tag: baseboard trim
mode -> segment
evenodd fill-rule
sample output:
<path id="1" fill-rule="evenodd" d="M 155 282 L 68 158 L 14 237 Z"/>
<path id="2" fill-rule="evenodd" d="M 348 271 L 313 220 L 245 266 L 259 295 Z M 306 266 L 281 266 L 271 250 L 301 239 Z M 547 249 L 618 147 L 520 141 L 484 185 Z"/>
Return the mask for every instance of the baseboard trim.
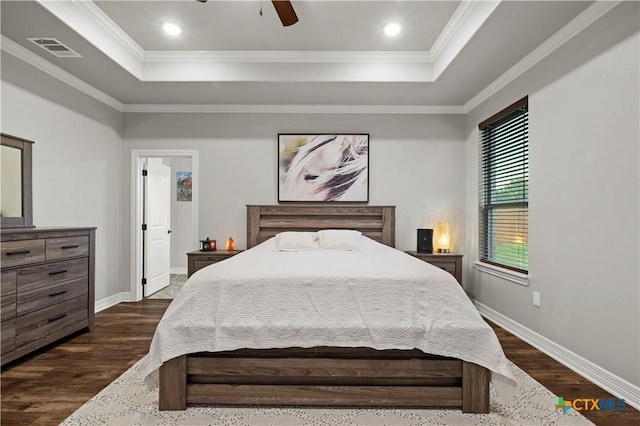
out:
<path id="1" fill-rule="evenodd" d="M 170 270 L 170 274 L 179 274 L 186 275 L 187 273 L 187 267 L 171 267 Z"/>
<path id="2" fill-rule="evenodd" d="M 97 313 L 104 310 L 123 302 L 131 301 L 130 292 L 121 292 L 116 294 L 100 300 L 95 302 L 95 313 Z"/>
<path id="3" fill-rule="evenodd" d="M 475 300 L 473 302 L 478 310 L 482 315 L 496 324 L 554 359 L 618 398 L 623 398 L 628 405 L 640 410 L 640 388 L 571 351 L 485 305 Z"/>

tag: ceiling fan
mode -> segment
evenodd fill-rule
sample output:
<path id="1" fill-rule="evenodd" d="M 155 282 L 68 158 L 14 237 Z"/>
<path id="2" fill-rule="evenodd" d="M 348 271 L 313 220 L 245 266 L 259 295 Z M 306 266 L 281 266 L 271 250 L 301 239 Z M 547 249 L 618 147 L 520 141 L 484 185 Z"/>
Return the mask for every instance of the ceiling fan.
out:
<path id="1" fill-rule="evenodd" d="M 284 27 L 285 26 L 289 26 L 294 24 L 298 22 L 298 18 L 290 0 L 272 0 L 275 9 Z M 196 0 L 203 3 L 207 2 L 207 0 Z M 262 9 L 259 14 L 262 15 Z"/>

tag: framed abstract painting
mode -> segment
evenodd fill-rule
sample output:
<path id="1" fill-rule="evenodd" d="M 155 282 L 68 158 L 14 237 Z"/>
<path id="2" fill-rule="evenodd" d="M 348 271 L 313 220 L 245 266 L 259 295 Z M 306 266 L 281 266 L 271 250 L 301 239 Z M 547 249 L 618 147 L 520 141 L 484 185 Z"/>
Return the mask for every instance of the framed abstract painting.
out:
<path id="1" fill-rule="evenodd" d="M 369 134 L 278 134 L 278 202 L 369 202 Z"/>

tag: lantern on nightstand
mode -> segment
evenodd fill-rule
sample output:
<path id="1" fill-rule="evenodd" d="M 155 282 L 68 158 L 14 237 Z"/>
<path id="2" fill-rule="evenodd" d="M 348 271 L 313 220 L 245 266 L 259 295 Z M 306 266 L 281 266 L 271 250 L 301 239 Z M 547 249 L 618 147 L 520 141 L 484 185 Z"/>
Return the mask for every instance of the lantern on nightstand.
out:
<path id="1" fill-rule="evenodd" d="M 449 224 L 443 221 L 438 223 L 437 226 L 436 246 L 438 253 L 450 253 L 450 237 Z"/>
<path id="2" fill-rule="evenodd" d="M 201 246 L 200 250 L 203 251 L 212 251 L 216 250 L 216 240 L 210 240 L 208 237 L 204 240 L 200 240 Z"/>

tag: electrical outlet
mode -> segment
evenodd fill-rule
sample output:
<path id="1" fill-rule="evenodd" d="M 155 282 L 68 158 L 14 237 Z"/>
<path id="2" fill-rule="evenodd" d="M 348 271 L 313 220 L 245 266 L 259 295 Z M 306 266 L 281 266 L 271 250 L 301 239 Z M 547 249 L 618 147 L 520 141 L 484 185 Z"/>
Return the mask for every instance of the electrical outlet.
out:
<path id="1" fill-rule="evenodd" d="M 540 293 L 534 291 L 533 294 L 533 305 L 537 307 L 540 307 L 541 305 L 540 297 Z"/>

